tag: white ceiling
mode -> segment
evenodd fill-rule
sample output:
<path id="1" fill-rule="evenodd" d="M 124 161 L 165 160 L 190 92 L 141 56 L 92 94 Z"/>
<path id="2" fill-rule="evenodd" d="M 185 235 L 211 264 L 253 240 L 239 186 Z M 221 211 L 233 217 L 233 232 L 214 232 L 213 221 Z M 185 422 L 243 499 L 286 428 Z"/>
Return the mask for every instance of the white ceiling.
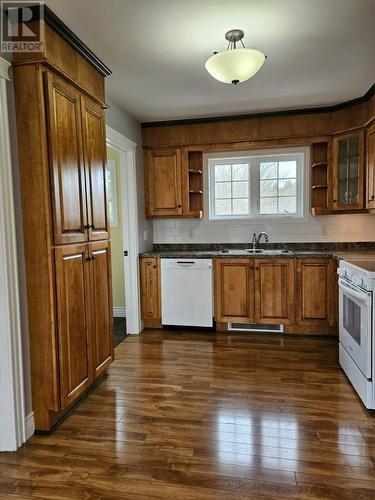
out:
<path id="1" fill-rule="evenodd" d="M 114 71 L 107 83 L 107 93 L 110 99 L 123 107 L 141 121 L 151 121 L 224 115 L 327 105 L 344 101 L 363 95 L 375 81 L 375 0 L 48 0 L 49 7 Z M 237 86 L 223 84 L 213 79 L 204 68 L 205 61 L 214 51 L 226 49 L 225 32 L 232 28 L 242 28 L 245 32 L 244 45 L 262 50 L 269 56 L 263 67 L 255 77 Z"/>

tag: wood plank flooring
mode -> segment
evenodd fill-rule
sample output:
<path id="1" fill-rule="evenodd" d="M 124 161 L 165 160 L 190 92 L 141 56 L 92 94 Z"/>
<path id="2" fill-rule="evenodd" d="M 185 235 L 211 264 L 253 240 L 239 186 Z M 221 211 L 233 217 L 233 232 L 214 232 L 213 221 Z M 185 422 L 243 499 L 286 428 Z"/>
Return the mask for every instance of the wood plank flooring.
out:
<path id="1" fill-rule="evenodd" d="M 150 331 L 137 336 L 129 336 L 116 350 L 116 360 L 109 370 L 109 376 L 51 436 L 35 436 L 16 453 L 0 453 L 0 498 L 107 499 L 159 498 L 168 499 L 254 499 L 258 498 L 331 499 L 375 499 L 375 416 L 363 407 L 338 365 L 338 348 L 336 339 L 268 335 L 179 333 Z"/>

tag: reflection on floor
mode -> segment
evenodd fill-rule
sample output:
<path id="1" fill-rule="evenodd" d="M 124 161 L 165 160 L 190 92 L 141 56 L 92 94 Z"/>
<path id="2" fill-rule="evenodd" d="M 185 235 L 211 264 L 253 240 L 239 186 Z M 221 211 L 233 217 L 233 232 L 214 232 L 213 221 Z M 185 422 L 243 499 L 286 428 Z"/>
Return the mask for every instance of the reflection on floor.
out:
<path id="1" fill-rule="evenodd" d="M 113 320 L 113 324 L 114 344 L 116 348 L 127 336 L 126 329 L 126 318 L 120 317 L 114 317 Z"/>
<path id="2" fill-rule="evenodd" d="M 121 499 L 155 498 L 170 499 L 318 499 L 375 499 L 375 416 L 364 409 L 338 364 L 338 345 L 335 339 L 275 335 L 179 333 L 152 331 L 130 337 L 116 349 L 116 360 L 108 371 L 109 377 L 88 396 L 51 436 L 35 436 L 17 453 L 0 453 L 0 494 L 8 498 Z"/>

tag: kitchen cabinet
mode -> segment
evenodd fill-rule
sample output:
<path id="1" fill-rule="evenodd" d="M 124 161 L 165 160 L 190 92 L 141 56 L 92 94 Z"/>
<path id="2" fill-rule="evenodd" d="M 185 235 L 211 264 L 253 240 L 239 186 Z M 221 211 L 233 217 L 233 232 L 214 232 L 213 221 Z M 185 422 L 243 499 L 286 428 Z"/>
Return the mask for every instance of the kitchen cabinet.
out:
<path id="1" fill-rule="evenodd" d="M 18 53 L 14 61 L 14 80 L 24 233 L 33 408 L 36 430 L 49 431 L 75 403 L 100 377 L 113 359 L 111 278 L 110 271 L 110 249 L 105 179 L 104 66 L 96 67 L 97 59 L 87 60 L 46 23 L 45 30 L 44 53 L 32 54 Z"/>
<path id="2" fill-rule="evenodd" d="M 216 321 L 221 323 L 232 322 L 237 322 L 250 323 L 254 321 L 254 261 L 250 259 L 215 259 L 215 291 L 216 313 Z"/>
<path id="3" fill-rule="evenodd" d="M 333 210 L 347 211 L 358 210 L 364 209 L 364 136 L 363 131 L 347 134 L 342 134 L 334 137 L 333 142 L 333 158 L 332 181 L 332 198 L 331 202 Z"/>
<path id="4" fill-rule="evenodd" d="M 301 325 L 323 327 L 333 327 L 335 323 L 334 306 L 335 308 L 335 292 L 337 292 L 334 281 L 335 277 L 334 270 L 334 263 L 332 259 L 296 259 L 296 295 L 297 323 Z"/>
<path id="5" fill-rule="evenodd" d="M 141 310 L 144 327 L 152 327 L 156 328 L 161 327 L 160 286 L 160 259 L 152 257 L 150 258 L 140 258 L 140 272 L 141 294 Z"/>
<path id="6" fill-rule="evenodd" d="M 366 134 L 366 168 L 367 178 L 366 201 L 366 208 L 371 209 L 375 209 L 375 125 L 373 125 L 367 129 Z"/>
<path id="7" fill-rule="evenodd" d="M 295 264 L 294 259 L 257 259 L 255 262 L 255 322 L 263 324 L 292 324 L 295 320 L 295 309 L 294 304 L 295 292 L 294 288 L 295 284 Z"/>
<path id="8" fill-rule="evenodd" d="M 58 364 L 60 372 L 59 382 L 60 386 L 61 407 L 67 407 L 86 391 L 92 381 L 89 323 L 89 270 L 87 264 L 88 257 L 85 245 L 58 247 L 55 252 L 57 311 L 58 357 Z M 59 409 L 58 402 L 55 409 Z"/>
<path id="9" fill-rule="evenodd" d="M 181 150 L 177 148 L 168 150 L 150 150 L 145 152 L 146 208 L 146 215 L 150 217 L 178 216 L 183 214 L 182 203 L 182 173 Z"/>

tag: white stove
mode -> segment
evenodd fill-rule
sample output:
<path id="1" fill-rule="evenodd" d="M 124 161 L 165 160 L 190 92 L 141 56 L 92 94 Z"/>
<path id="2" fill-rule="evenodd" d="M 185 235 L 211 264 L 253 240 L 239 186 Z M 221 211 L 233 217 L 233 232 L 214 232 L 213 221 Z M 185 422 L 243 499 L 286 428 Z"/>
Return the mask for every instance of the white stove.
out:
<path id="1" fill-rule="evenodd" d="M 375 261 L 367 261 L 340 261 L 338 272 L 339 276 L 339 358 L 340 364 L 367 409 L 375 409 L 375 313 Z"/>

